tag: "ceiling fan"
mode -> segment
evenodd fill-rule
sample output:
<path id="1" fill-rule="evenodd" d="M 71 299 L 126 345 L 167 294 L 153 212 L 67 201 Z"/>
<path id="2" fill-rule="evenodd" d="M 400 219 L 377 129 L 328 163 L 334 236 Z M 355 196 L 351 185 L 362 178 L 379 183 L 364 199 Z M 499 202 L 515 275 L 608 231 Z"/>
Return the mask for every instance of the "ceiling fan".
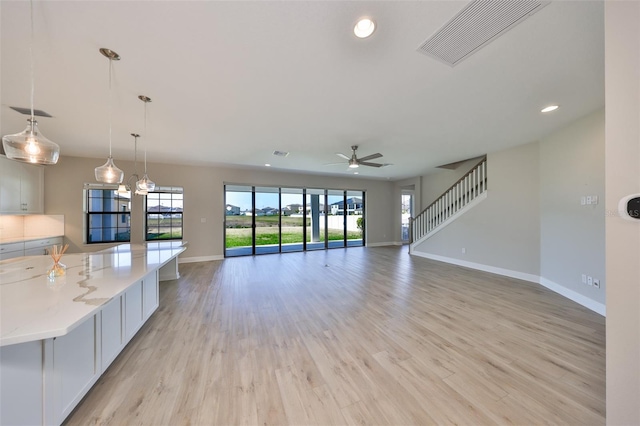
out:
<path id="1" fill-rule="evenodd" d="M 379 153 L 372 154 L 361 158 L 357 158 L 356 151 L 358 148 L 357 144 L 352 146 L 351 145 L 352 153 L 351 157 L 348 156 L 341 153 L 336 153 L 336 155 L 348 161 L 349 168 L 357 168 L 361 165 L 366 166 L 375 167 L 379 168 L 387 165 L 388 164 L 376 163 L 372 163 L 368 161 L 374 159 L 382 157 L 383 155 Z M 331 163 L 326 165 L 341 165 L 345 163 L 341 162 L 339 163 Z"/>

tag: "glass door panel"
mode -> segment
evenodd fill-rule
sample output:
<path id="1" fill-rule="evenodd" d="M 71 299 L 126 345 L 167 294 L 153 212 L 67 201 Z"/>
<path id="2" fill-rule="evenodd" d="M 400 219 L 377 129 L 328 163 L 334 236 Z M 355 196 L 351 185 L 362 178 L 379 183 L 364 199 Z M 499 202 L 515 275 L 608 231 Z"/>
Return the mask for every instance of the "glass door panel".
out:
<path id="1" fill-rule="evenodd" d="M 282 226 L 281 231 L 282 239 L 281 252 L 302 251 L 304 248 L 305 206 L 303 194 L 303 190 L 298 188 L 281 188 L 281 220 Z"/>
<path id="2" fill-rule="evenodd" d="M 346 210 L 347 230 L 346 228 L 347 244 L 350 247 L 364 245 L 364 191 L 347 191 Z"/>
<path id="3" fill-rule="evenodd" d="M 255 207 L 254 211 L 255 219 L 255 254 L 280 253 L 280 211 L 279 188 L 265 187 L 255 187 Z"/>
<path id="4" fill-rule="evenodd" d="M 409 220 L 412 216 L 413 192 L 402 192 L 401 199 L 401 233 L 403 242 L 409 242 Z"/>
<path id="5" fill-rule="evenodd" d="M 251 186 L 245 186 L 227 185 L 225 188 L 225 256 L 229 257 L 234 256 L 249 255 L 253 254 L 253 199 Z"/>
<path id="6" fill-rule="evenodd" d="M 306 198 L 307 225 L 306 230 L 306 250 L 314 250 L 325 249 L 326 234 L 325 221 L 325 206 L 326 202 L 325 197 L 325 190 L 321 189 L 307 189 L 305 198 Z"/>
<path id="7" fill-rule="evenodd" d="M 331 248 L 345 247 L 345 192 L 337 190 L 328 190 L 327 195 L 327 200 L 328 206 L 326 218 L 327 220 L 327 229 L 328 247 Z"/>

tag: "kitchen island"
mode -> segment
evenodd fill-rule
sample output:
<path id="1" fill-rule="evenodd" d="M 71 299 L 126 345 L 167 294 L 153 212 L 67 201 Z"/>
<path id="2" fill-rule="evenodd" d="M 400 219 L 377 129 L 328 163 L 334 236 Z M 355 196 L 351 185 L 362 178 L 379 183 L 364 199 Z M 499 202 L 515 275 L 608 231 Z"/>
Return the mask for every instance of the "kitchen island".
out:
<path id="1" fill-rule="evenodd" d="M 177 279 L 177 256 L 187 248 L 182 242 L 151 242 L 143 245 L 124 244 L 95 253 L 67 254 L 60 261 L 67 266 L 65 275 L 51 280 L 45 275 L 53 260 L 48 256 L 33 256 L 0 261 L 0 424 L 60 424 L 67 416 L 159 305 L 159 282 L 161 275 Z"/>

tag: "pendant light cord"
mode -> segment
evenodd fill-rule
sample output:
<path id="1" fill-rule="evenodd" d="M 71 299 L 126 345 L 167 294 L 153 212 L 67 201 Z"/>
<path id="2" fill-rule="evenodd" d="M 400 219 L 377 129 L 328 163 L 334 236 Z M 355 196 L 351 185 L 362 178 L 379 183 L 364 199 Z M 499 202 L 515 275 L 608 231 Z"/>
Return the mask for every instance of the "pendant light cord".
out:
<path id="1" fill-rule="evenodd" d="M 34 94 L 35 90 L 34 56 L 33 52 L 34 48 L 34 27 L 33 4 L 33 0 L 30 0 L 30 26 L 31 24 L 30 33 L 30 43 L 29 48 L 30 56 L 31 90 L 31 97 L 30 99 L 31 103 L 30 107 L 31 117 L 32 123 L 35 119 L 34 110 Z"/>
<path id="2" fill-rule="evenodd" d="M 109 158 L 112 158 L 112 64 L 113 60 L 109 57 Z"/>
<path id="3" fill-rule="evenodd" d="M 145 148 L 144 161 L 144 173 L 146 177 L 147 171 L 147 120 L 147 106 L 148 102 L 145 102 L 144 107 L 144 144 Z"/>

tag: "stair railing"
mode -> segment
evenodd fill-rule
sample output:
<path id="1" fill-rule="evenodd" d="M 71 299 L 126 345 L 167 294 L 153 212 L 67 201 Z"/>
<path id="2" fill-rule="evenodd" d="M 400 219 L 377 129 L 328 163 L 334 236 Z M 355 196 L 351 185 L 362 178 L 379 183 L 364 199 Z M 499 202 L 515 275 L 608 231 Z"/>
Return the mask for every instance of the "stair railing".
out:
<path id="1" fill-rule="evenodd" d="M 448 189 L 432 203 L 414 218 L 410 218 L 409 223 L 409 229 L 410 243 L 417 241 L 434 230 L 444 222 L 472 201 L 478 196 L 487 190 L 487 183 L 486 156 L 482 160 Z"/>

